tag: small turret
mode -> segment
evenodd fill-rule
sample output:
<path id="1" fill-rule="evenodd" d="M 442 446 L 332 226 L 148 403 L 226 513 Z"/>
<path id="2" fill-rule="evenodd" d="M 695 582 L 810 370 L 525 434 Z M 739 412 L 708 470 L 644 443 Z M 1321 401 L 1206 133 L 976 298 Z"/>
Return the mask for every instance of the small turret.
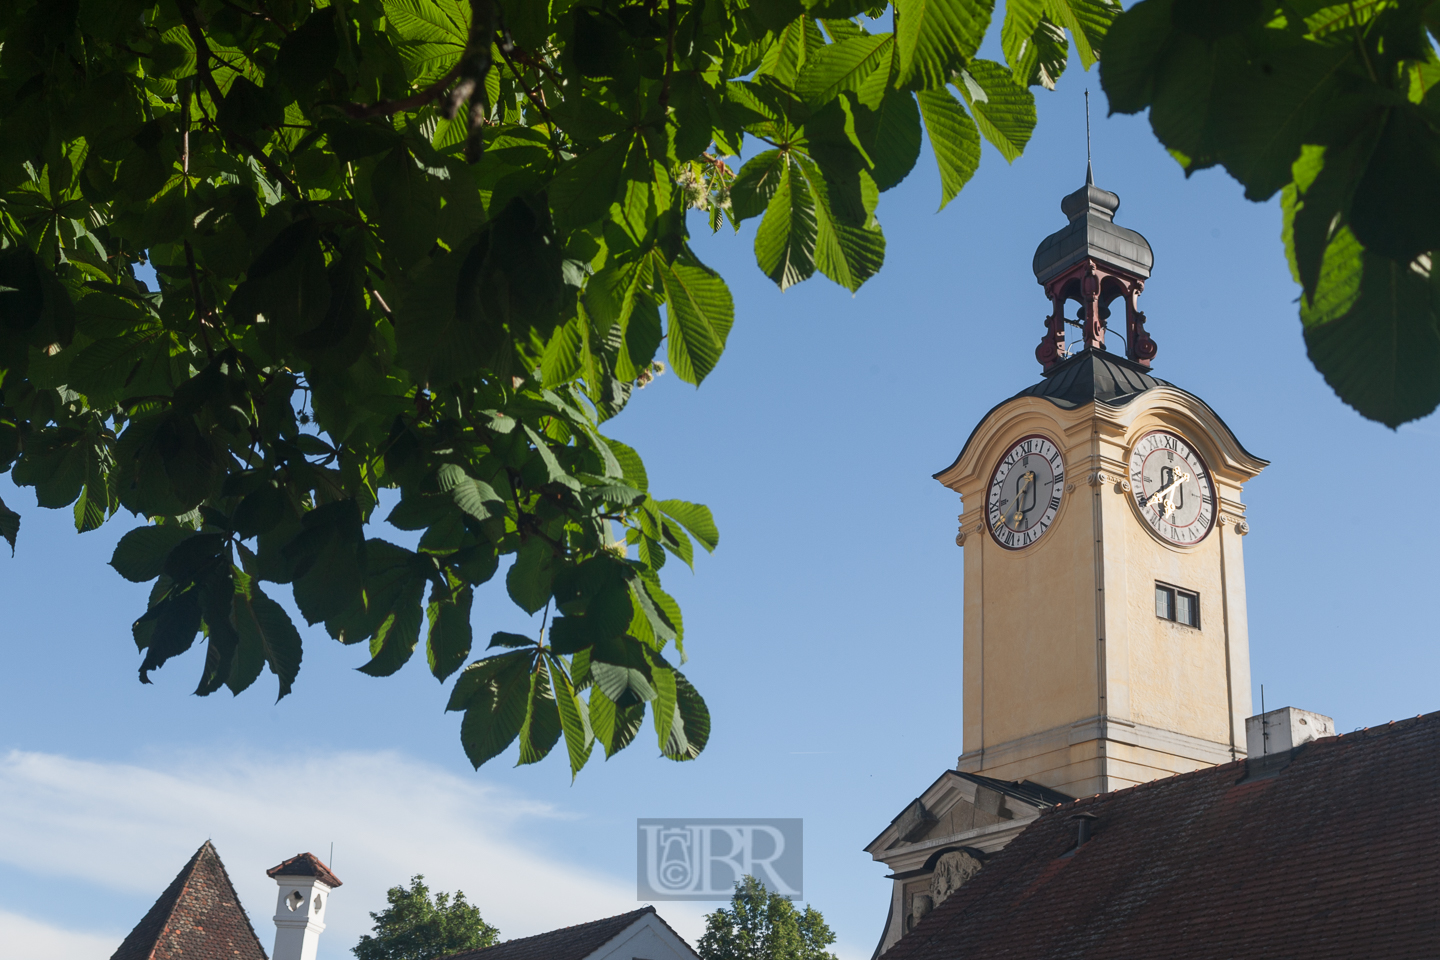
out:
<path id="1" fill-rule="evenodd" d="M 1053 308 L 1045 322 L 1047 331 L 1035 353 L 1047 375 L 1066 358 L 1064 304 L 1072 299 L 1080 304 L 1078 320 L 1083 332 L 1084 350 L 1104 351 L 1111 302 L 1123 297 L 1126 307 L 1126 357 L 1146 370 L 1158 351 L 1145 328 L 1145 314 L 1138 309 L 1137 299 L 1153 266 L 1153 252 L 1141 234 L 1113 222 L 1121 200 L 1116 194 L 1094 186 L 1092 170 L 1087 166 L 1086 184 L 1061 200 L 1062 211 L 1069 219 L 1069 225 L 1043 239 L 1031 264 L 1038 281 L 1044 288 Z"/>
<path id="2" fill-rule="evenodd" d="M 323 862 L 307 852 L 291 858 L 267 871 L 267 875 L 276 880 L 279 887 L 274 921 L 277 929 L 271 960 L 315 960 L 319 936 L 325 928 L 324 920 L 332 890 L 342 884 Z"/>

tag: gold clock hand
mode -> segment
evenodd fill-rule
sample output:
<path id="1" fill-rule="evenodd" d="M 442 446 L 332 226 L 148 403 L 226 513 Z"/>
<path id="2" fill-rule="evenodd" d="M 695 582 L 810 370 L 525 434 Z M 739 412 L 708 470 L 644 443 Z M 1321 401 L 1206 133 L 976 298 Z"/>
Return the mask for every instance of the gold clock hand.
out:
<path id="1" fill-rule="evenodd" d="M 1010 502 L 1017 504 L 1022 501 L 1023 495 L 1029 484 L 1034 480 L 1035 476 L 1034 472 L 1030 471 L 1025 474 L 1022 479 L 1022 483 L 1017 488 L 1017 492 Z M 1011 519 L 1010 521 L 1018 524 L 1023 518 L 1023 511 L 1018 510 Z"/>
<path id="2" fill-rule="evenodd" d="M 1148 506 L 1150 502 L 1158 498 L 1169 499 L 1170 493 L 1176 486 L 1191 479 L 1188 473 L 1181 472 L 1175 475 L 1170 483 L 1151 494 L 1143 498 L 1142 506 Z"/>

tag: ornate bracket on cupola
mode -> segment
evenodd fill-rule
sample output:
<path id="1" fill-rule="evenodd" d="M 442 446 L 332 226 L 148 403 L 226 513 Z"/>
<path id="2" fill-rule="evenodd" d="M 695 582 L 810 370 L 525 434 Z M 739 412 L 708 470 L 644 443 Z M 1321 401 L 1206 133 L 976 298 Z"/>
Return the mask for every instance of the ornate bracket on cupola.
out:
<path id="1" fill-rule="evenodd" d="M 1065 303 L 1073 300 L 1081 306 L 1077 319 L 1082 329 L 1084 350 L 1105 351 L 1105 335 L 1113 301 L 1124 298 L 1126 313 L 1126 358 L 1148 369 L 1158 349 L 1145 329 L 1146 317 L 1136 303 L 1153 264 L 1153 252 L 1142 235 L 1112 222 L 1121 200 L 1116 194 L 1094 187 L 1093 175 L 1087 165 L 1087 185 L 1062 199 L 1061 207 L 1071 223 L 1042 241 L 1034 256 L 1033 269 L 1052 304 L 1051 314 L 1045 319 L 1046 331 L 1035 354 L 1047 374 L 1067 357 Z"/>

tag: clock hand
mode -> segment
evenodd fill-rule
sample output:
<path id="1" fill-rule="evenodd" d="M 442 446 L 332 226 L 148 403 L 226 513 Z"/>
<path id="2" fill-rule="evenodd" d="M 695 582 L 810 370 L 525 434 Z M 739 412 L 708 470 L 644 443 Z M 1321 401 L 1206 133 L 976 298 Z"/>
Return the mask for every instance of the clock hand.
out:
<path id="1" fill-rule="evenodd" d="M 1011 522 L 1019 522 L 1023 517 L 1023 512 L 1017 512 L 1012 518 L 1008 513 L 1008 508 L 1019 500 L 1030 483 L 1036 475 L 1031 471 L 1024 475 L 1015 495 L 998 506 L 1002 517 L 991 526 L 996 530 Z"/>
<path id="2" fill-rule="evenodd" d="M 1022 501 L 1023 495 L 1028 486 L 1035 479 L 1035 473 L 1033 471 L 1025 473 L 1021 484 L 1017 488 L 1016 496 L 1009 502 L 1017 503 Z M 1017 509 L 1017 511 L 1010 521 L 1018 524 L 1023 518 L 1023 511 Z"/>
<path id="3" fill-rule="evenodd" d="M 1148 506 L 1150 502 L 1163 496 L 1164 500 L 1168 501 L 1172 490 L 1177 486 L 1191 479 L 1190 474 L 1181 472 L 1174 475 L 1171 482 L 1157 491 L 1142 498 L 1141 503 L 1142 506 Z"/>

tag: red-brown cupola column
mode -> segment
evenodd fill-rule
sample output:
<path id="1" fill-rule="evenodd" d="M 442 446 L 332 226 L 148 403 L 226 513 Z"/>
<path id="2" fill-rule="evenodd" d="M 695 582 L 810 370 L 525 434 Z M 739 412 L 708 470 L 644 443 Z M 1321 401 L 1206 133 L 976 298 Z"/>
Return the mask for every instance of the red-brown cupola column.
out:
<path id="1" fill-rule="evenodd" d="M 1039 246 L 1032 261 L 1034 271 L 1053 307 L 1045 322 L 1047 331 L 1035 353 L 1045 372 L 1051 372 L 1066 356 L 1064 306 L 1072 300 L 1080 304 L 1079 317 L 1085 350 L 1105 351 L 1105 331 L 1112 301 L 1123 297 L 1126 310 L 1126 357 L 1148 369 L 1158 349 L 1145 330 L 1145 314 L 1138 309 L 1137 300 L 1154 263 L 1151 248 L 1142 235 L 1112 222 L 1120 203 L 1118 195 L 1095 187 L 1088 166 L 1085 186 L 1062 199 L 1061 209 L 1071 221 L 1065 228 L 1047 237 Z"/>

